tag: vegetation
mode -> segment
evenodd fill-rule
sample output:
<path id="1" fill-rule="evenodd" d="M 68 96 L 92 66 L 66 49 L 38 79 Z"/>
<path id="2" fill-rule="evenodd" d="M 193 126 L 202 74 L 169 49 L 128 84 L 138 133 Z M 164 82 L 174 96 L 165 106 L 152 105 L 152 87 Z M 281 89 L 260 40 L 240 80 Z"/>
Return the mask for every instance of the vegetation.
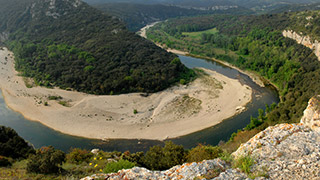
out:
<path id="1" fill-rule="evenodd" d="M 108 163 L 106 167 L 104 168 L 103 172 L 106 173 L 112 173 L 117 172 L 122 169 L 129 169 L 135 166 L 135 164 L 127 160 L 124 160 L 122 159 L 117 162 L 112 162 Z"/>
<path id="2" fill-rule="evenodd" d="M 12 165 L 11 160 L 9 158 L 2 156 L 0 156 L 0 167 L 7 167 Z"/>
<path id="3" fill-rule="evenodd" d="M 243 69 L 254 71 L 269 80 L 278 87 L 281 98 L 281 103 L 272 106 L 267 113 L 260 111 L 258 118 L 252 118 L 250 123 L 246 128 L 247 131 L 257 129 L 261 130 L 271 125 L 287 122 L 288 123 L 298 122 L 301 117 L 309 99 L 319 93 L 320 73 L 319 68 L 320 64 L 315 56 L 310 49 L 298 44 L 293 40 L 283 37 L 281 32 L 288 27 L 294 28 L 299 21 L 291 17 L 299 17 L 299 13 L 282 13 L 284 14 L 253 16 L 224 16 L 216 15 L 197 17 L 193 17 L 174 19 L 167 22 L 158 24 L 148 31 L 148 37 L 154 41 L 172 48 L 178 49 L 190 52 L 190 54 L 204 57 L 215 58 L 223 60 L 233 64 Z M 216 28 L 218 32 L 212 33 L 203 33 L 208 29 Z M 198 32 L 198 36 L 194 37 L 186 35 L 194 32 Z M 199 37 L 201 33 L 201 40 Z"/>
<path id="4" fill-rule="evenodd" d="M 40 1 L 34 4 L 33 11 L 25 11 L 25 8 L 30 8 L 35 0 L 26 0 L 22 2 L 17 0 L 10 1 L 0 0 L 0 32 L 10 32 L 5 43 L 15 54 L 15 64 L 16 68 L 24 76 L 30 77 L 34 78 L 36 84 L 48 87 L 52 87 L 56 86 L 65 89 L 75 90 L 93 94 L 116 94 L 134 92 L 156 92 L 164 89 L 179 81 L 181 76 L 190 75 L 189 70 L 181 63 L 169 63 L 177 56 L 158 47 L 151 42 L 127 30 L 123 24 L 116 18 L 106 15 L 84 3 L 80 3 L 76 8 L 73 1 L 64 1 L 60 0 L 56 1 L 54 7 L 50 9 L 50 4 L 46 1 Z M 46 14 L 46 12 L 52 12 L 52 14 Z M 186 81 L 193 77 L 188 77 Z"/>
<path id="5" fill-rule="evenodd" d="M 81 164 L 85 162 L 85 163 L 89 163 L 92 158 L 94 155 L 94 154 L 86 150 L 81 149 L 77 148 L 75 148 L 70 150 L 70 154 L 69 152 L 66 156 L 67 162 L 77 164 Z"/>
<path id="6" fill-rule="evenodd" d="M 146 168 L 154 170 L 165 170 L 170 168 L 175 165 L 181 164 L 186 161 L 185 160 L 185 151 L 182 145 L 175 145 L 170 141 L 166 143 L 164 147 L 156 146 L 151 147 L 144 157 L 144 164 Z"/>
<path id="7" fill-rule="evenodd" d="M 37 151 L 35 155 L 31 155 L 28 162 L 27 167 L 27 171 L 30 172 L 46 174 L 57 173 L 61 173 L 61 166 L 62 164 L 65 160 L 65 153 L 60 150 L 55 149 L 51 146 L 47 147 L 44 147 L 38 150 Z"/>
<path id="8" fill-rule="evenodd" d="M 20 158 L 24 158 L 28 157 L 28 155 L 34 151 L 32 147 L 22 138 L 16 133 L 13 129 L 2 126 L 0 126 L 0 153 L 1 161 L 5 162 L 7 158 L 4 157 L 9 157 L 15 159 Z"/>
<path id="9" fill-rule="evenodd" d="M 242 156 L 244 157 L 240 157 L 234 161 L 233 167 L 241 169 L 244 173 L 248 174 L 251 173 L 251 167 L 254 163 L 254 160 L 249 156 Z"/>
<path id="10" fill-rule="evenodd" d="M 204 160 L 210 159 L 214 159 L 221 156 L 223 152 L 223 151 L 220 147 L 216 146 L 206 146 L 199 144 L 199 145 L 193 148 L 189 151 L 187 157 L 186 155 L 187 161 L 188 162 L 200 162 Z"/>
<path id="11" fill-rule="evenodd" d="M 146 153 L 142 152 L 131 153 L 128 151 L 123 153 L 119 152 L 107 152 L 99 151 L 98 153 L 94 154 L 86 150 L 80 149 L 78 148 L 72 149 L 67 154 L 50 146 L 37 149 L 35 154 L 31 154 L 29 153 L 26 159 L 11 159 L 6 157 L 0 156 L 0 178 L 21 179 L 67 179 L 74 178 L 78 179 L 85 176 L 102 172 L 107 173 L 116 172 L 121 169 L 131 168 L 135 166 L 145 167 L 149 169 L 158 170 L 164 170 L 191 160 L 196 160 L 201 161 L 205 159 L 210 159 L 218 157 L 224 158 L 228 156 L 221 148 L 217 147 L 200 145 L 189 151 L 184 149 L 181 145 L 176 145 L 169 141 L 165 143 L 165 147 L 157 146 L 151 147 Z M 213 177 L 217 175 L 217 173 L 222 171 L 222 169 L 214 169 L 208 173 L 205 177 Z"/>
<path id="12" fill-rule="evenodd" d="M 138 4 L 134 2 L 133 3 L 125 2 L 111 2 L 107 3 L 105 2 L 103 3 L 93 4 L 93 6 L 102 11 L 120 18 L 124 21 L 130 31 L 138 31 L 143 27 L 156 21 L 162 21 L 170 18 L 190 16 L 193 16 L 209 14 L 248 14 L 253 13 L 249 10 L 241 7 L 228 9 L 216 10 L 212 10 L 208 9 L 204 10 L 196 9 L 194 5 L 199 5 L 199 2 L 191 6 L 194 8 L 185 8 L 180 6 L 176 6 L 164 4 L 160 4 L 160 2 L 157 4 Z"/>

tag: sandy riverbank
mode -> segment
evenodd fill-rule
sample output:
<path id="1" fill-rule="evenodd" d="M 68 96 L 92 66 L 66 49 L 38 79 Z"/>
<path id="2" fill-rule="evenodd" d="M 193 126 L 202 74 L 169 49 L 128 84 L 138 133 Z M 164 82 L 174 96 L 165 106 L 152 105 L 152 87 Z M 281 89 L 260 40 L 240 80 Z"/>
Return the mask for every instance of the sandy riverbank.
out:
<path id="1" fill-rule="evenodd" d="M 181 55 L 187 55 L 199 58 L 203 58 L 215 61 L 219 63 L 237 70 L 242 73 L 248 75 L 255 83 L 261 87 L 265 87 L 265 82 L 263 82 L 268 80 L 263 79 L 258 75 L 256 73 L 243 70 L 227 62 L 213 58 L 197 56 L 195 55 L 189 54 L 189 52 L 173 49 L 166 47 L 161 44 L 157 43 L 154 43 L 158 46 L 170 52 Z M 147 30 L 160 22 L 160 21 L 148 25 L 142 28 L 138 33 L 141 36 L 147 39 L 146 32 Z M 268 85 L 269 84 L 273 85 L 276 89 L 279 89 L 275 85 L 268 81 Z"/>
<path id="2" fill-rule="evenodd" d="M 113 96 L 98 96 L 58 89 L 49 89 L 42 87 L 27 88 L 22 77 L 18 76 L 14 69 L 13 58 L 13 54 L 6 49 L 0 51 L 0 86 L 8 106 L 14 110 L 21 113 L 28 119 L 38 121 L 47 126 L 64 133 L 88 138 L 107 139 L 156 139 L 161 140 L 181 136 L 207 128 L 217 124 L 241 111 L 246 104 L 251 101 L 252 91 L 250 87 L 243 85 L 237 80 L 231 79 L 224 76 L 213 71 L 203 70 L 209 75 L 203 75 L 199 78 L 187 86 L 175 86 L 164 91 L 152 94 L 145 98 L 138 93 Z M 48 96 L 61 96 L 63 101 L 67 101 L 70 107 L 61 106 L 58 102 L 60 100 L 49 100 Z M 44 106 L 44 102 L 48 102 L 48 106 Z M 134 108 L 139 112 L 134 114 Z"/>

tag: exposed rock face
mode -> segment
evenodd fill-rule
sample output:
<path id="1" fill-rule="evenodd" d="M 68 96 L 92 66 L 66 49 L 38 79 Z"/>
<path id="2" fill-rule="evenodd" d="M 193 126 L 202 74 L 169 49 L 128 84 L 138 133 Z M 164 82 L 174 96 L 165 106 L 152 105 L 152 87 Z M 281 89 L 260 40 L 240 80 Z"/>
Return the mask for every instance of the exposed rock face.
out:
<path id="1" fill-rule="evenodd" d="M 206 174 L 211 170 L 222 171 L 224 172 L 227 168 L 230 168 L 225 162 L 219 159 L 212 160 L 207 160 L 197 163 L 186 163 L 182 165 L 175 166 L 168 170 L 164 171 L 151 171 L 147 169 L 138 167 L 133 167 L 135 168 L 125 170 L 121 170 L 117 173 L 109 174 L 110 175 L 104 174 L 95 175 L 88 177 L 81 179 L 83 180 L 90 180 L 96 177 L 100 177 L 108 178 L 108 180 L 134 179 L 142 179 L 159 180 L 176 179 L 187 180 L 196 178 Z M 246 176 L 235 169 L 234 175 L 235 173 L 239 177 L 244 177 Z M 228 173 L 223 176 L 228 177 Z"/>
<path id="2" fill-rule="evenodd" d="M 319 42 L 316 40 L 311 40 L 313 39 L 308 36 L 305 36 L 301 33 L 297 33 L 292 30 L 284 30 L 282 33 L 284 37 L 287 37 L 293 39 L 297 41 L 297 43 L 301 44 L 313 50 L 315 54 L 318 58 L 319 62 L 320 60 L 320 42 Z"/>
<path id="3" fill-rule="evenodd" d="M 310 99 L 308 103 L 308 107 L 306 108 L 304 112 L 304 116 L 302 117 L 301 122 L 310 128 L 315 131 L 320 132 L 320 97 L 319 95 Z"/>
<path id="4" fill-rule="evenodd" d="M 5 32 L 1 32 L 3 33 L 0 33 L 0 42 L 3 42 L 7 40 L 9 36 L 9 33 Z"/>
<path id="5" fill-rule="evenodd" d="M 253 172 L 266 172 L 270 179 L 320 179 L 320 136 L 318 132 L 312 130 L 302 124 L 280 124 L 266 129 L 255 136 L 246 143 L 240 146 L 240 148 L 235 152 L 233 154 L 235 158 L 245 155 L 250 155 L 255 161 L 254 167 L 252 169 Z"/>

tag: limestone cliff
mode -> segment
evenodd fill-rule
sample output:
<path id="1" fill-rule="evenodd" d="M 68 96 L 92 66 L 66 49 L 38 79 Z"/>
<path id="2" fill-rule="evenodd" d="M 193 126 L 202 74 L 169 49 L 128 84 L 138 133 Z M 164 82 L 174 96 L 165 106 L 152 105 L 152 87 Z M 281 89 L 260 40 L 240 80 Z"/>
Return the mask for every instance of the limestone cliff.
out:
<path id="1" fill-rule="evenodd" d="M 320 95 L 309 100 L 309 103 L 299 124 L 281 124 L 267 128 L 250 139 L 247 143 L 243 144 L 232 154 L 235 160 L 245 156 L 249 156 L 254 160 L 254 164 L 251 168 L 251 172 L 255 175 L 255 179 L 320 179 L 320 133 L 319 129 L 320 99 Z M 90 177 L 82 178 L 85 180 L 101 176 L 104 178 L 117 180 L 124 179 L 206 179 L 206 176 L 216 180 L 235 179 L 249 179 L 247 175 L 243 173 L 238 169 L 233 169 L 231 165 L 220 159 L 214 159 L 196 163 L 187 163 L 177 166 L 165 171 L 151 171 L 144 168 L 136 167 L 132 169 L 119 171 L 119 173 L 94 175 Z M 264 177 L 256 177 L 260 175 L 264 175 Z M 214 177 L 212 175 L 214 171 Z"/>
<path id="2" fill-rule="evenodd" d="M 315 131 L 320 132 L 320 95 L 318 95 L 309 100 L 308 105 L 304 112 L 304 116 L 302 117 L 301 122 L 310 128 Z"/>
<path id="3" fill-rule="evenodd" d="M 301 44 L 313 50 L 315 54 L 318 58 L 319 62 L 320 60 L 320 42 L 317 41 L 319 40 L 313 40 L 311 37 L 303 35 L 302 33 L 297 33 L 292 30 L 284 30 L 282 33 L 284 37 L 287 37 L 297 41 L 297 43 Z"/>

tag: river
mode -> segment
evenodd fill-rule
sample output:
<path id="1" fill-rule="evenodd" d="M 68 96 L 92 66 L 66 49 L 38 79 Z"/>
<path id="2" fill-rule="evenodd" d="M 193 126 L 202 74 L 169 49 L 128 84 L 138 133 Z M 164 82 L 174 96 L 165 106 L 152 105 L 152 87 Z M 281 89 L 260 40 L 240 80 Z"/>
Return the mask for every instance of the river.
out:
<path id="1" fill-rule="evenodd" d="M 181 62 L 190 68 L 198 67 L 202 67 L 216 71 L 226 76 L 234 79 L 238 79 L 243 83 L 248 85 L 252 88 L 253 92 L 252 102 L 247 105 L 247 110 L 240 114 L 228 119 L 217 125 L 198 132 L 187 135 L 179 138 L 171 139 L 174 143 L 184 145 L 185 148 L 190 148 L 195 146 L 200 143 L 207 144 L 216 145 L 221 141 L 227 141 L 232 133 L 246 126 L 250 121 L 250 116 L 257 117 L 259 108 L 265 109 L 265 104 L 279 103 L 277 92 L 271 87 L 262 88 L 253 82 L 247 75 L 243 74 L 238 71 L 215 62 L 186 56 L 180 56 Z M 163 145 L 163 142 L 151 140 L 112 140 L 106 141 L 76 137 L 64 134 L 51 129 L 45 126 L 40 123 L 31 121 L 24 119 L 22 115 L 8 108 L 5 103 L 1 93 L 0 94 L 0 124 L 15 129 L 19 135 L 32 144 L 37 148 L 44 146 L 52 145 L 56 148 L 66 151 L 73 147 L 89 149 L 98 148 L 107 151 L 124 151 L 129 150 L 130 152 L 145 151 L 151 146 L 156 145 Z"/>

